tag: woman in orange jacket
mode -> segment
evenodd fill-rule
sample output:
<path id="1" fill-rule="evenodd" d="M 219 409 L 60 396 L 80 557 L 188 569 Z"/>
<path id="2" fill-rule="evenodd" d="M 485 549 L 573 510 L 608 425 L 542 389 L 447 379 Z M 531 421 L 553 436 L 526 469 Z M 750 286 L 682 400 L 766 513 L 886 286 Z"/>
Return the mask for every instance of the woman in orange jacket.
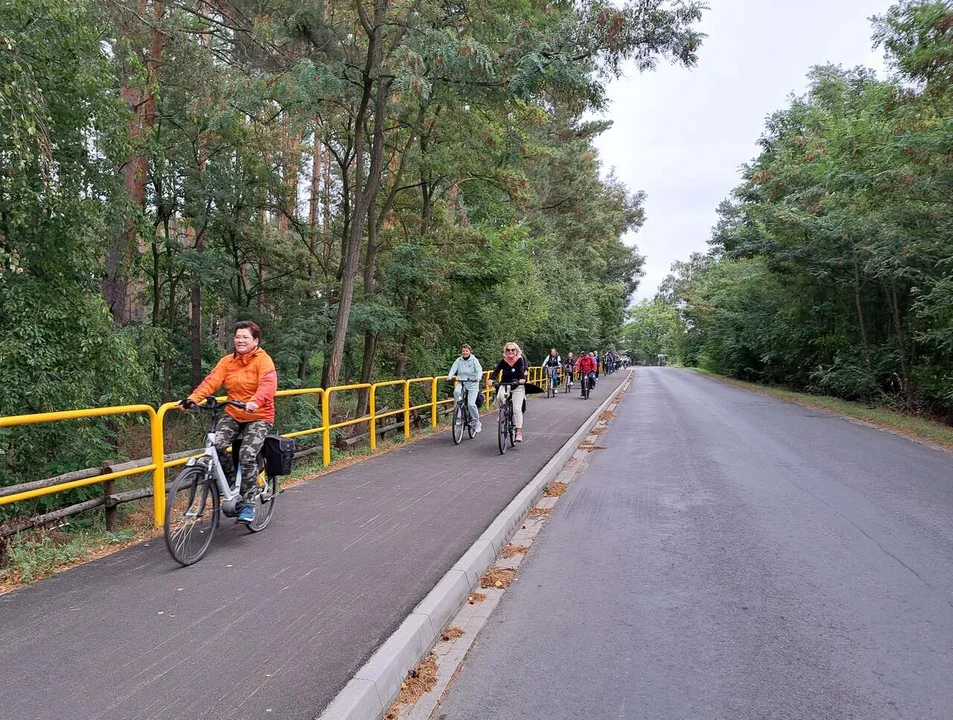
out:
<path id="1" fill-rule="evenodd" d="M 238 459 L 242 470 L 242 494 L 252 488 L 255 478 L 257 456 L 274 421 L 274 399 L 277 388 L 277 376 L 274 362 L 260 346 L 260 327 L 250 320 L 236 323 L 234 337 L 234 352 L 222 358 L 204 380 L 180 405 L 187 407 L 189 402 L 198 403 L 214 393 L 224 384 L 230 400 L 245 402 L 246 409 L 242 410 L 231 406 L 227 407 L 216 427 L 215 446 L 224 472 L 231 478 L 233 471 L 231 454 L 225 450 L 238 438 L 243 439 Z M 239 510 L 238 522 L 249 523 L 255 518 L 252 504 L 243 504 Z"/>

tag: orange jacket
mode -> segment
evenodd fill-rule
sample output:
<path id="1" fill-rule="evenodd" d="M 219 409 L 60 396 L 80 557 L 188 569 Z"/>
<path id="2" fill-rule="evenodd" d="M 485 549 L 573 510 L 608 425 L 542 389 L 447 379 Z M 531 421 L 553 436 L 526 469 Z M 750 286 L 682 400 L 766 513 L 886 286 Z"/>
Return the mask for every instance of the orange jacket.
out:
<path id="1" fill-rule="evenodd" d="M 277 390 L 277 376 L 275 366 L 269 355 L 260 347 L 250 353 L 242 354 L 233 353 L 222 358 L 209 374 L 188 397 L 194 402 L 200 402 L 215 393 L 224 383 L 229 399 L 243 402 L 254 401 L 260 406 L 253 414 L 230 406 L 225 412 L 239 422 L 264 421 L 272 424 L 275 418 L 274 397 Z"/>

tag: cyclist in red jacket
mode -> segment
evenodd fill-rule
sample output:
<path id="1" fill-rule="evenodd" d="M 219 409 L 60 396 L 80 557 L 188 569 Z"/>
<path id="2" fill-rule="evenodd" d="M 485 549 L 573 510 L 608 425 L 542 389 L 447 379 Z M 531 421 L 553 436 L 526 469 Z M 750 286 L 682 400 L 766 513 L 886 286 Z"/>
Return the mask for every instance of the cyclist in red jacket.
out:
<path id="1" fill-rule="evenodd" d="M 596 363 L 595 359 L 589 354 L 584 353 L 579 359 L 576 364 L 576 371 L 580 380 L 580 386 L 582 386 L 582 378 L 587 376 L 590 389 L 593 388 L 595 383 Z"/>

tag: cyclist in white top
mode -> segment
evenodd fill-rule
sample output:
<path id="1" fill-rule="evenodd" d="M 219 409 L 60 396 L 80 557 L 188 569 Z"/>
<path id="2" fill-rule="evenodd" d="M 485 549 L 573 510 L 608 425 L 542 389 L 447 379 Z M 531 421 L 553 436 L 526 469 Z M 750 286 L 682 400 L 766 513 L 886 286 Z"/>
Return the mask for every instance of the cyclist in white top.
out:
<path id="1" fill-rule="evenodd" d="M 483 374 L 483 370 L 479 360 L 472 353 L 470 345 L 464 344 L 461 349 L 461 354 L 454 362 L 447 376 L 447 380 L 452 380 L 455 374 L 460 381 L 454 389 L 454 395 L 457 402 L 461 402 L 464 387 L 468 396 L 468 407 L 470 416 L 475 422 L 475 433 L 480 433 L 482 429 L 479 412 L 477 405 L 477 397 L 480 390 L 479 384 Z"/>

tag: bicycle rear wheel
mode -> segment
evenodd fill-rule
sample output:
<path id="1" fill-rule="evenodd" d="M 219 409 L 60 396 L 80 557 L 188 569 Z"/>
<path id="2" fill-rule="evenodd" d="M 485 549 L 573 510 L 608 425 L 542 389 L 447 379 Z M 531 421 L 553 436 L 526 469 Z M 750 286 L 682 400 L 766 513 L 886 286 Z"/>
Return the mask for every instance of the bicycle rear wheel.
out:
<path id="1" fill-rule="evenodd" d="M 264 488 L 250 502 L 254 507 L 255 515 L 254 520 L 246 525 L 250 532 L 260 532 L 268 525 L 273 515 L 278 493 L 278 476 L 268 476 L 266 469 L 261 471 L 258 480 L 264 482 Z"/>
<path id="2" fill-rule="evenodd" d="M 498 444 L 500 454 L 504 454 L 508 448 L 509 433 L 507 425 L 507 421 L 506 406 L 500 408 L 498 422 Z"/>
<path id="3" fill-rule="evenodd" d="M 218 524 L 219 510 L 219 491 L 204 467 L 188 467 L 174 480 L 166 498 L 166 509 L 164 525 L 164 535 L 167 548 L 174 559 L 183 566 L 193 564 L 202 558 L 210 545 Z"/>
<path id="4" fill-rule="evenodd" d="M 462 405 L 459 403 L 455 403 L 452 420 L 453 420 L 452 429 L 452 438 L 455 445 L 458 445 L 461 441 L 463 437 L 464 425 L 464 418 Z"/>

